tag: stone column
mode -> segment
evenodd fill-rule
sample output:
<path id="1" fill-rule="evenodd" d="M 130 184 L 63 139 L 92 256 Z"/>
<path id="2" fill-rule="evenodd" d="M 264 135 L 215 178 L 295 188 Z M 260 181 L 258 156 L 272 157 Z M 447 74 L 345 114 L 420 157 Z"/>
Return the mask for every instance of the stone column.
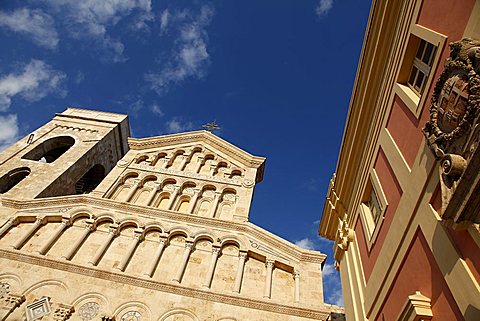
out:
<path id="1" fill-rule="evenodd" d="M 150 276 L 148 277 L 152 277 L 154 273 L 162 254 L 167 241 L 167 239 L 165 238 L 160 238 L 160 242 L 155 253 L 148 269 L 144 274 Z"/>
<path id="2" fill-rule="evenodd" d="M 216 247 L 212 247 L 212 253 L 210 263 L 203 286 L 206 287 L 210 288 L 213 278 L 216 265 L 218 257 L 220 253 L 220 248 Z"/>
<path id="3" fill-rule="evenodd" d="M 53 320 L 56 321 L 65 321 L 69 319 L 73 311 L 74 311 L 73 306 L 68 305 L 64 304 L 56 304 L 53 308 Z"/>
<path id="4" fill-rule="evenodd" d="M 167 157 L 163 158 L 163 163 L 161 164 L 161 168 L 164 169 L 166 169 L 171 157 Z"/>
<path id="5" fill-rule="evenodd" d="M 195 208 L 196 203 L 197 203 L 200 193 L 200 189 L 194 189 L 194 194 L 190 200 L 189 207 L 187 211 L 187 213 L 192 214 Z"/>
<path id="6" fill-rule="evenodd" d="M 83 231 L 81 235 L 75 242 L 68 250 L 66 254 L 61 257 L 65 258 L 67 260 L 71 260 L 82 244 L 84 243 L 88 236 L 94 229 L 93 223 L 94 223 L 93 219 L 87 219 L 85 222 L 85 226 Z"/>
<path id="7" fill-rule="evenodd" d="M 17 225 L 18 223 L 18 218 L 9 218 L 5 223 L 0 229 L 0 238 L 12 227 Z"/>
<path id="8" fill-rule="evenodd" d="M 214 197 L 211 208 L 210 209 L 209 217 L 210 217 L 214 218 L 215 216 L 216 211 L 220 200 L 221 194 L 222 193 L 216 192 L 215 191 Z"/>
<path id="9" fill-rule="evenodd" d="M 216 169 L 217 165 L 218 165 L 217 163 L 213 163 L 212 165 L 211 163 L 209 175 L 212 176 L 214 176 Z"/>
<path id="10" fill-rule="evenodd" d="M 130 202 L 131 200 L 138 188 L 140 183 L 139 181 L 135 181 L 135 182 L 131 187 L 131 188 L 129 192 L 125 197 L 124 202 Z"/>
<path id="11" fill-rule="evenodd" d="M 204 157 L 203 156 L 199 156 L 197 159 L 197 161 L 194 171 L 194 173 L 199 173 L 200 170 L 203 164 Z"/>
<path id="12" fill-rule="evenodd" d="M 183 171 L 187 162 L 188 158 L 188 155 L 180 155 L 182 156 L 178 156 L 176 157 L 181 157 L 182 159 L 181 163 L 178 170 L 181 171 Z"/>
<path id="13" fill-rule="evenodd" d="M 300 302 L 300 274 L 298 270 L 294 270 L 295 289 L 294 296 L 294 302 Z"/>
<path id="14" fill-rule="evenodd" d="M 272 278 L 274 262 L 274 260 L 267 259 L 266 262 L 265 267 L 266 265 L 266 273 L 265 286 L 263 298 L 271 298 Z"/>
<path id="15" fill-rule="evenodd" d="M 66 227 L 70 226 L 71 223 L 69 218 L 63 218 L 61 223 L 60 224 L 48 240 L 42 247 L 39 251 L 39 254 L 44 255 L 48 252 L 48 251 L 53 245 L 64 231 Z"/>
<path id="16" fill-rule="evenodd" d="M 36 232 L 39 227 L 45 223 L 45 218 L 43 217 L 37 217 L 37 218 L 33 225 L 29 228 L 27 232 L 22 235 L 12 246 L 14 247 L 12 248 L 19 250 L 35 232 Z"/>
<path id="17" fill-rule="evenodd" d="M 96 266 L 105 253 L 113 239 L 115 237 L 118 235 L 118 225 L 116 224 L 111 224 L 109 228 L 109 232 L 104 242 L 96 252 L 94 256 L 89 262 L 89 264 Z"/>
<path id="18" fill-rule="evenodd" d="M 234 292 L 240 293 L 241 286 L 243 278 L 244 269 L 245 263 L 247 256 L 247 252 L 240 252 L 239 255 L 239 259 L 237 269 L 236 278 L 235 276 Z"/>
<path id="19" fill-rule="evenodd" d="M 169 202 L 167 205 L 166 209 L 169 210 L 171 210 L 173 205 L 174 205 L 175 200 L 179 192 L 180 188 L 179 186 L 174 186 L 174 190 L 173 191 L 170 195 Z"/>
<path id="20" fill-rule="evenodd" d="M 125 271 L 126 267 L 133 255 L 136 248 L 137 248 L 138 244 L 143 238 L 143 230 L 141 229 L 135 229 L 134 232 L 134 236 L 130 245 L 127 251 L 123 257 L 119 265 L 118 269 L 122 270 L 120 271 Z"/>
<path id="21" fill-rule="evenodd" d="M 147 206 L 151 206 L 153 201 L 154 201 L 155 197 L 161 188 L 161 185 L 159 183 L 155 183 L 155 187 L 153 187 L 153 188 L 149 195 L 145 205 Z"/>
<path id="22" fill-rule="evenodd" d="M 181 265 L 177 271 L 177 273 L 173 281 L 177 281 L 179 284 L 181 281 L 186 268 L 189 258 L 191 252 L 193 247 L 193 243 L 187 242 L 185 244 L 185 248 L 182 260 Z"/>
<path id="23" fill-rule="evenodd" d="M 25 297 L 22 295 L 16 295 L 9 293 L 5 294 L 1 300 L 0 311 L 0 321 L 2 321 L 7 320 L 8 316 L 25 301 Z"/>
<path id="24" fill-rule="evenodd" d="M 105 198 L 111 199 L 114 195 L 115 193 L 122 184 L 122 180 L 120 179 L 118 179 L 114 184 L 113 186 L 109 187 L 109 188 L 105 194 Z"/>

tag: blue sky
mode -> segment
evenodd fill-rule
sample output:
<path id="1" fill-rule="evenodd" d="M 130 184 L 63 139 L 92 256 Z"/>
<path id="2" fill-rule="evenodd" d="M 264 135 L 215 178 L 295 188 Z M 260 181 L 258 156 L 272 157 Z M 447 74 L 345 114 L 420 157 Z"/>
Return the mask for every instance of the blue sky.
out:
<path id="1" fill-rule="evenodd" d="M 332 244 L 316 236 L 327 187 L 335 167 L 370 5 L 369 1 L 343 0 L 186 1 L 114 0 L 54 0 L 9 1 L 0 2 L 0 145 L 1 149 L 37 128 L 68 107 L 87 108 L 129 114 L 133 137 L 144 137 L 200 129 L 203 124 L 214 120 L 223 128 L 216 134 L 253 154 L 267 157 L 264 181 L 256 187 L 250 221 L 305 248 L 320 250 L 330 256 L 324 271 L 325 298 L 328 303 L 343 304 L 338 274 L 332 267 Z"/>

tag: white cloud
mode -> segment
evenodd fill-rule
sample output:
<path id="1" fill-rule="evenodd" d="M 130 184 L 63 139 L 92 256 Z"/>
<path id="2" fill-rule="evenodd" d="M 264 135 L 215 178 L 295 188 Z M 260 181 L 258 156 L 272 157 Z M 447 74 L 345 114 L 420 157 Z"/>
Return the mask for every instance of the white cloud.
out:
<path id="1" fill-rule="evenodd" d="M 59 40 L 57 32 L 54 25 L 54 21 L 51 16 L 45 13 L 41 10 L 35 9 L 22 8 L 11 12 L 0 11 L 0 26 L 11 30 L 11 31 L 23 34 L 29 37 L 38 45 L 50 49 L 54 49 L 57 47 Z"/>
<path id="2" fill-rule="evenodd" d="M 167 9 L 163 11 L 160 16 L 160 28 L 161 34 L 165 33 L 168 27 L 169 22 L 170 18 L 170 13 L 168 9 Z"/>
<path id="3" fill-rule="evenodd" d="M 195 16 L 190 10 L 185 10 L 171 14 L 171 17 L 167 18 L 167 25 L 175 24 L 173 27 L 177 28 L 179 33 L 172 55 L 172 61 L 164 66 L 159 73 L 150 73 L 146 75 L 146 80 L 151 83 L 151 88 L 155 90 L 158 94 L 166 94 L 172 85 L 177 85 L 189 78 L 201 79 L 205 76 L 210 60 L 210 56 L 207 50 L 207 44 L 208 36 L 206 30 L 214 14 L 214 10 L 212 6 L 208 5 L 203 5 L 200 10 Z"/>
<path id="4" fill-rule="evenodd" d="M 181 132 L 188 131 L 193 129 L 193 123 L 191 122 L 183 122 L 178 118 L 173 118 L 165 123 L 167 133 L 176 133 Z"/>
<path id="5" fill-rule="evenodd" d="M 48 2 L 58 13 L 64 17 L 63 20 L 72 36 L 77 39 L 86 38 L 92 39 L 96 45 L 104 49 L 109 54 L 104 57 L 107 61 L 116 62 L 123 62 L 128 59 L 124 54 L 124 45 L 120 40 L 112 38 L 108 33 L 108 28 L 114 26 L 121 20 L 129 16 L 135 18 L 133 25 L 133 29 L 143 29 L 146 25 L 146 21 L 153 20 L 153 15 L 151 11 L 151 0 L 84 0 L 80 1 L 60 0 L 48 0 Z"/>
<path id="6" fill-rule="evenodd" d="M 42 61 L 33 59 L 26 65 L 21 73 L 12 73 L 0 78 L 0 111 L 5 111 L 10 107 L 12 97 L 19 95 L 26 100 L 32 102 L 40 100 L 51 93 L 56 93 L 62 95 L 66 95 L 66 90 L 63 89 L 63 83 L 66 77 L 64 73 L 53 69 L 51 66 Z"/>
<path id="7" fill-rule="evenodd" d="M 74 81 L 77 84 L 79 84 L 83 82 L 85 78 L 85 74 L 81 71 L 80 70 L 76 72 L 76 75 Z"/>
<path id="8" fill-rule="evenodd" d="M 161 110 L 159 105 L 155 103 L 150 107 L 150 108 L 152 112 L 160 117 L 164 116 L 165 115 L 163 111 Z"/>
<path id="9" fill-rule="evenodd" d="M 335 273 L 335 270 L 332 264 L 326 264 L 324 265 L 322 273 L 323 277 L 327 277 Z"/>
<path id="10" fill-rule="evenodd" d="M 328 13 L 331 9 L 333 5 L 333 0 L 320 0 L 316 8 L 316 14 L 319 16 L 324 16 L 328 14 Z"/>
<path id="11" fill-rule="evenodd" d="M 19 132 L 18 122 L 16 113 L 4 116 L 0 116 L 0 151 L 2 151 L 13 143 L 18 140 Z"/>
<path id="12" fill-rule="evenodd" d="M 140 111 L 144 107 L 144 103 L 143 100 L 139 99 L 131 104 L 130 103 L 129 110 L 129 114 L 133 116 L 131 117 L 137 118 Z"/>
<path id="13" fill-rule="evenodd" d="M 307 237 L 308 238 L 305 238 L 295 242 L 294 244 L 304 249 L 311 250 L 315 250 L 315 244 L 312 240 Z"/>
<path id="14" fill-rule="evenodd" d="M 333 264 L 326 263 L 323 268 L 322 275 L 324 285 L 325 297 L 325 301 L 331 304 L 334 304 L 340 306 L 344 306 L 342 291 L 341 283 L 340 279 L 339 274 L 334 268 Z"/>
<path id="15" fill-rule="evenodd" d="M 327 298 L 327 301 L 338 306 L 344 306 L 343 293 L 342 295 L 341 285 L 339 285 L 339 286 L 331 291 Z"/>

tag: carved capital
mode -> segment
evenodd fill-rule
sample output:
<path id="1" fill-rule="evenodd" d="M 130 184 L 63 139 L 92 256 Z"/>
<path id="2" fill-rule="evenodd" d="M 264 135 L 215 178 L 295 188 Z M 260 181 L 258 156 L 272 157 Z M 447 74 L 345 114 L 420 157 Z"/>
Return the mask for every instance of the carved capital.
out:
<path id="1" fill-rule="evenodd" d="M 62 218 L 61 224 L 67 227 L 71 225 L 71 220 L 68 218 Z"/>
<path id="2" fill-rule="evenodd" d="M 163 236 L 159 237 L 159 242 L 165 245 L 168 241 L 167 237 L 161 237 Z"/>
<path id="3" fill-rule="evenodd" d="M 36 220 L 34 224 L 38 226 L 42 225 L 46 223 L 46 219 L 45 216 L 37 216 Z"/>
<path id="4" fill-rule="evenodd" d="M 276 260 L 271 259 L 267 259 L 265 265 L 268 268 L 273 268 L 275 261 Z"/>
<path id="5" fill-rule="evenodd" d="M 112 224 L 111 224 L 108 229 L 109 230 L 109 234 L 113 234 L 111 235 L 116 236 L 119 234 L 119 228 L 118 224 L 114 224 L 116 223 Z"/>
<path id="6" fill-rule="evenodd" d="M 241 252 L 243 251 L 239 252 L 239 259 L 244 260 L 246 260 L 247 256 L 248 258 L 248 253 L 246 252 Z"/>
<path id="7" fill-rule="evenodd" d="M 2 299 L 2 307 L 10 311 L 18 307 L 25 301 L 25 297 L 22 295 L 17 295 L 9 293 L 6 293 Z"/>
<path id="8" fill-rule="evenodd" d="M 55 304 L 53 307 L 53 320 L 59 321 L 63 321 L 68 320 L 74 310 L 73 306 L 68 305 L 64 304 Z"/>
<path id="9" fill-rule="evenodd" d="M 301 277 L 299 276 L 301 276 L 299 271 L 296 269 L 295 268 L 293 275 L 294 279 L 297 279 Z"/>
<path id="10" fill-rule="evenodd" d="M 144 230 L 139 228 L 140 229 L 135 229 L 134 232 L 133 238 L 139 241 L 143 240 L 144 236 L 143 231 L 144 233 Z"/>

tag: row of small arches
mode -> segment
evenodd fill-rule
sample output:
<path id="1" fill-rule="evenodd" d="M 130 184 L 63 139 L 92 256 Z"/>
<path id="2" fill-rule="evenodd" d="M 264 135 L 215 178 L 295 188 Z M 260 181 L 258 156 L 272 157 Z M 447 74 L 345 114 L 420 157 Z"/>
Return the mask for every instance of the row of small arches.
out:
<path id="1" fill-rule="evenodd" d="M 230 235 L 220 237 L 211 231 L 203 231 L 193 232 L 184 226 L 174 226 L 167 228 L 156 222 L 141 223 L 135 218 L 126 218 L 118 221 L 112 214 L 103 214 L 96 216 L 90 213 L 81 211 L 67 216 L 54 215 L 38 216 L 24 216 L 26 215 L 18 216 L 8 220 L 0 230 L 0 238 L 10 228 L 19 224 L 26 223 L 33 223 L 38 220 L 42 220 L 42 225 L 49 223 L 57 223 L 63 220 L 67 220 L 67 226 L 73 225 L 76 221 L 84 219 L 91 227 L 93 232 L 100 226 L 106 224 L 115 225 L 119 235 L 124 229 L 131 228 L 142 231 L 141 236 L 144 239 L 149 233 L 157 232 L 166 238 L 167 241 L 176 236 L 181 235 L 194 244 L 201 240 L 207 240 L 211 242 L 213 246 L 223 247 L 229 244 L 233 244 L 238 247 L 240 251 L 247 251 L 245 242 L 234 236 Z"/>
<path id="2" fill-rule="evenodd" d="M 15 249 L 72 261 L 76 264 L 98 266 L 104 269 L 116 269 L 130 274 L 146 276 L 160 282 L 168 282 L 175 281 L 185 286 L 206 287 L 219 292 L 235 292 L 258 298 L 272 298 L 287 302 L 298 301 L 297 293 L 294 299 L 293 268 L 286 266 L 282 263 L 271 263 L 269 271 L 266 257 L 260 253 L 253 252 L 245 247 L 245 242 L 234 235 L 220 235 L 206 230 L 193 232 L 183 226 L 174 226 L 166 228 L 157 222 L 151 222 L 144 224 L 133 218 L 118 221 L 111 215 L 107 214 L 96 217 L 84 212 L 80 212 L 68 216 L 50 215 L 42 217 L 20 216 L 8 221 L 0 230 L 1 243 L 5 246 L 11 246 Z M 258 286 L 258 282 L 263 283 L 264 289 L 269 290 L 267 294 L 262 293 Z"/>
<path id="3" fill-rule="evenodd" d="M 228 187 L 218 190 L 216 186 L 207 183 L 200 185 L 188 180 L 182 182 L 172 178 L 162 178 L 155 175 L 147 175 L 140 178 L 139 173 L 134 172 L 130 172 L 120 178 L 107 195 L 108 198 L 145 206 L 150 206 L 166 210 L 172 210 L 189 214 L 194 214 L 205 217 L 220 218 L 228 220 L 232 220 L 237 200 L 237 192 L 234 188 Z"/>
<path id="4" fill-rule="evenodd" d="M 142 154 L 137 156 L 134 162 L 137 164 L 146 164 L 150 166 L 166 169 L 170 169 L 195 173 L 210 176 L 233 179 L 243 177 L 243 170 L 234 165 L 207 151 L 203 151 L 202 147 L 195 147 L 190 150 L 180 149 L 169 152 L 160 152 L 156 154 Z"/>

